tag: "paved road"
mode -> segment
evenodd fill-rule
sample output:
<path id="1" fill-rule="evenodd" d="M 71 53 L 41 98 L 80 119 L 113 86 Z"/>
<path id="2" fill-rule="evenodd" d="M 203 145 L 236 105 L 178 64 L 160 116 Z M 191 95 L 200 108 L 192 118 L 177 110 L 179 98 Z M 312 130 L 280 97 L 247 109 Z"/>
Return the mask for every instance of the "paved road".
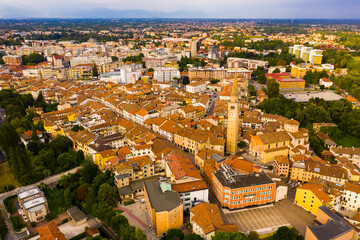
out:
<path id="1" fill-rule="evenodd" d="M 35 186 L 40 184 L 41 183 L 50 184 L 55 183 L 59 181 L 62 175 L 65 175 L 69 173 L 74 173 L 82 167 L 76 167 L 76 168 L 54 175 L 53 175 L 38 182 L 30 185 L 24 186 L 23 187 Z M 7 192 L 0 194 L 0 203 L 2 204 L 4 199 L 17 193 L 17 192 L 21 187 L 19 188 L 17 188 L 8 192 Z"/>
<path id="2" fill-rule="evenodd" d="M 249 79 L 249 84 L 253 85 L 254 86 L 256 90 L 261 90 L 262 87 L 266 87 L 266 85 L 263 85 L 251 79 L 250 81 Z"/>
<path id="3" fill-rule="evenodd" d="M 210 105 L 206 114 L 206 116 L 212 116 L 214 112 L 214 108 L 216 103 L 219 98 L 219 94 L 215 92 L 213 93 L 213 97 Z"/>
<path id="4" fill-rule="evenodd" d="M 0 206 L 2 213 L 4 217 L 9 230 L 9 234 L 7 235 L 6 240 L 10 240 L 21 239 L 25 238 L 27 236 L 26 233 L 17 234 L 14 230 L 13 231 L 12 225 L 5 211 L 5 208 L 3 204 L 3 200 L 8 197 L 17 194 L 17 191 L 21 188 L 19 188 L 14 189 L 14 190 L 0 194 Z M 54 175 L 42 180 L 38 182 L 27 186 L 22 186 L 25 187 L 34 186 L 38 185 L 43 182 L 44 183 L 48 185 L 48 184 L 52 184 L 58 182 L 61 178 L 62 175 L 65 175 L 69 173 L 74 173 L 82 167 L 76 167 L 76 168 L 69 170 L 65 172 Z"/>

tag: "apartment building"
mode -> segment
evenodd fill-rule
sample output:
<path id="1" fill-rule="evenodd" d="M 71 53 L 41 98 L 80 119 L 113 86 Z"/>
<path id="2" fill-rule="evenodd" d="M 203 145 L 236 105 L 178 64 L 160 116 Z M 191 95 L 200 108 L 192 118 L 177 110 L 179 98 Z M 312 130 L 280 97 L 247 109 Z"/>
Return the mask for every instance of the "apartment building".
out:
<path id="1" fill-rule="evenodd" d="M 305 240 L 320 240 L 324 239 L 341 240 L 347 239 L 352 240 L 358 239 L 358 232 L 356 227 L 350 224 L 348 220 L 344 218 L 341 214 L 332 210 L 325 206 L 321 206 L 318 210 L 316 216 L 316 221 L 321 225 L 310 226 L 310 225 L 306 227 Z"/>
<path id="2" fill-rule="evenodd" d="M 304 162 L 294 162 L 291 168 L 290 179 L 292 180 L 304 182 L 309 182 L 312 178 L 317 178 L 321 179 L 341 185 L 345 185 L 345 183 L 349 181 L 350 175 L 347 169 L 340 166 L 334 165 L 308 160 Z"/>
<path id="3" fill-rule="evenodd" d="M 93 66 L 94 64 L 99 65 L 106 63 L 111 63 L 112 62 L 112 58 L 110 57 L 89 56 L 85 56 L 87 57 L 74 57 L 70 59 L 70 66 L 73 67 L 77 66 L 78 65 L 85 65 L 89 64 Z"/>
<path id="4" fill-rule="evenodd" d="M 157 236 L 163 236 L 170 229 L 179 229 L 183 224 L 183 204 L 177 192 L 173 191 L 171 187 L 171 184 L 157 180 L 150 181 L 144 181 L 144 196 L 146 208 L 151 221 L 153 227 Z"/>
<path id="5" fill-rule="evenodd" d="M 202 149 L 206 148 L 207 149 L 211 149 L 223 153 L 224 151 L 225 139 L 221 139 L 217 137 L 215 133 L 210 132 L 198 129 L 182 129 L 174 134 L 174 144 L 179 147 L 185 150 L 190 152 L 195 153 Z"/>
<path id="6" fill-rule="evenodd" d="M 30 187 L 21 188 L 18 192 L 17 194 L 17 198 L 20 206 L 31 223 L 32 222 L 40 222 L 44 220 L 45 220 L 45 216 L 49 213 L 49 209 L 47 201 L 44 194 L 38 187 L 34 186 L 30 186 Z"/>
<path id="7" fill-rule="evenodd" d="M 3 56 L 3 59 L 6 65 L 14 65 L 18 66 L 22 64 L 22 57 L 20 56 L 10 55 L 6 55 L 8 56 Z"/>
<path id="8" fill-rule="evenodd" d="M 201 93 L 205 91 L 206 91 L 207 85 L 207 83 L 206 82 L 198 81 L 196 82 L 191 82 L 191 83 L 186 85 L 185 88 L 186 91 L 192 93 Z"/>
<path id="9" fill-rule="evenodd" d="M 308 183 L 301 186 L 297 187 L 296 191 L 295 200 L 295 204 L 296 204 L 301 207 L 315 215 L 316 215 L 320 206 L 326 205 L 329 207 L 333 207 L 333 202 L 332 197 L 321 184 L 318 184 Z"/>
<path id="10" fill-rule="evenodd" d="M 158 67 L 154 69 L 154 74 L 153 79 L 155 79 L 159 82 L 172 82 L 177 81 L 173 78 L 181 78 L 181 77 L 179 69 L 171 67 Z"/>
<path id="11" fill-rule="evenodd" d="M 303 59 L 306 63 L 308 62 L 313 64 L 320 65 L 322 61 L 322 54 L 323 50 L 314 49 L 311 47 L 307 47 L 303 45 L 295 45 L 289 47 L 289 53 L 294 55 L 298 58 L 299 58 Z"/>
<path id="12" fill-rule="evenodd" d="M 208 202 L 209 190 L 206 184 L 203 180 L 200 174 L 191 161 L 187 156 L 178 154 L 170 154 L 165 157 L 165 175 L 169 178 L 172 185 L 172 189 L 177 192 L 178 192 L 181 199 L 184 204 L 184 210 L 188 210 L 193 207 L 199 203 L 204 202 Z"/>
<path id="13" fill-rule="evenodd" d="M 252 59 L 238 58 L 231 57 L 227 59 L 228 69 L 232 69 L 245 68 L 251 70 L 255 70 L 259 67 L 261 66 L 262 67 L 267 68 L 268 64 L 268 61 L 265 61 Z"/>
<path id="14" fill-rule="evenodd" d="M 331 153 L 335 155 L 333 156 L 340 157 L 345 157 L 351 161 L 354 164 L 359 167 L 360 167 L 360 148 L 354 147 L 343 147 L 339 146 L 341 147 L 331 147 L 330 150 Z"/>
<path id="15" fill-rule="evenodd" d="M 139 157 L 133 158 L 127 161 L 122 161 L 121 163 L 117 164 L 113 167 L 115 184 L 118 188 L 119 196 L 120 194 L 121 199 L 131 199 L 137 196 L 144 194 L 143 185 L 144 180 L 154 179 L 155 171 L 155 165 L 147 155 L 143 157 Z"/>
<path id="16" fill-rule="evenodd" d="M 235 171 L 227 164 L 222 164 L 220 169 L 211 174 L 211 187 L 214 194 L 222 207 L 230 209 L 237 209 L 252 206 L 269 204 L 275 201 L 276 183 L 264 172 L 245 174 L 240 174 Z"/>
<path id="17" fill-rule="evenodd" d="M 235 74 L 238 78 L 241 78 L 250 79 L 252 71 L 243 68 L 237 69 L 232 70 L 223 68 L 200 68 L 192 67 L 194 68 L 189 68 L 188 72 L 190 80 L 206 80 L 217 79 L 221 80 L 226 79 L 234 79 Z"/>
<path id="18" fill-rule="evenodd" d="M 304 89 L 305 87 L 305 80 L 304 80 L 300 78 L 293 77 L 291 74 L 287 73 L 266 73 L 265 75 L 267 78 L 267 80 L 272 79 L 273 79 L 279 84 L 279 88 L 280 90 L 285 89 Z"/>
<path id="19" fill-rule="evenodd" d="M 277 176 L 286 177 L 289 175 L 290 163 L 287 156 L 277 156 L 275 157 L 274 166 L 274 171 Z"/>

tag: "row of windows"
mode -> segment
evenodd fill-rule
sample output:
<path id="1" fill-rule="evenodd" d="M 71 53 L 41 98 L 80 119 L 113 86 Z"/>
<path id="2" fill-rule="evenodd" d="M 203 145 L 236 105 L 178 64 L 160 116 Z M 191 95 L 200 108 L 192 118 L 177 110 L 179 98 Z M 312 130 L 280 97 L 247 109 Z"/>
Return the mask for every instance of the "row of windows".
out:
<path id="1" fill-rule="evenodd" d="M 271 186 L 259 187 L 249 189 L 245 189 L 236 191 L 232 191 L 233 196 L 234 195 L 243 193 L 247 193 L 252 192 L 265 190 L 274 188 L 273 187 L 271 184 Z M 228 190 L 224 190 L 224 193 L 230 193 L 230 191 Z"/>
<path id="2" fill-rule="evenodd" d="M 260 192 L 259 194 L 260 196 L 264 195 L 268 195 L 272 194 L 272 191 L 266 191 L 264 192 Z"/>
<path id="3" fill-rule="evenodd" d="M 263 192 L 260 192 L 259 195 L 261 196 L 265 195 L 269 195 L 272 194 L 272 191 L 267 191 Z M 239 195 L 237 196 L 232 196 L 232 200 L 239 199 L 243 196 Z M 251 195 L 255 195 L 257 194 L 253 194 Z M 226 194 L 225 196 L 227 196 Z"/>
<path id="4" fill-rule="evenodd" d="M 264 196 L 266 197 L 255 198 L 243 200 L 238 201 L 234 201 L 230 204 L 233 205 L 240 204 L 255 202 L 260 201 L 267 200 L 271 199 L 271 196 Z"/>

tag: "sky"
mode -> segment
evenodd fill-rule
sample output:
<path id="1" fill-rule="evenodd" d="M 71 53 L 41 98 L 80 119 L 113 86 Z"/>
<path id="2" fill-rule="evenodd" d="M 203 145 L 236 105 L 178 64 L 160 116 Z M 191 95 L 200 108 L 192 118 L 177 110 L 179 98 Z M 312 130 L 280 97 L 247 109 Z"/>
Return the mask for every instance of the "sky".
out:
<path id="1" fill-rule="evenodd" d="M 158 11 L 170 13 L 179 11 L 183 11 L 185 15 L 189 12 L 189 17 L 193 17 L 194 13 L 198 12 L 199 17 L 240 18 L 326 18 L 330 19 L 339 18 L 360 18 L 360 0 L 176 0 L 178 1 L 170 0 L 30 0 L 0 0 L 0 11 L 6 12 L 10 16 L 12 11 L 16 11 L 16 9 L 20 9 L 16 14 L 29 14 L 33 11 L 40 16 L 51 16 L 58 17 L 62 14 L 76 15 L 76 11 L 87 11 L 96 8 L 103 8 L 119 10 L 135 10 Z"/>

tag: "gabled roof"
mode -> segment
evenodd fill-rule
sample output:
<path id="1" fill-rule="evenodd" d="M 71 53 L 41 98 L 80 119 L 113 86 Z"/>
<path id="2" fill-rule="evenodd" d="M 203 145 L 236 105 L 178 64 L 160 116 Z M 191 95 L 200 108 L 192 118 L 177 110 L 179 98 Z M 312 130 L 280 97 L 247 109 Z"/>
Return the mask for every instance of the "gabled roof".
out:
<path id="1" fill-rule="evenodd" d="M 193 221 L 202 228 L 205 234 L 208 234 L 214 231 L 234 232 L 238 232 L 238 227 L 234 224 L 225 224 L 223 220 L 217 205 L 216 204 L 206 203 L 200 203 L 194 207 L 190 209 L 190 212 L 195 215 L 192 218 Z"/>
<path id="2" fill-rule="evenodd" d="M 40 236 L 39 240 L 66 240 L 66 238 L 64 234 L 59 230 L 57 226 L 54 222 L 51 222 L 41 227 L 38 227 L 37 230 Z"/>

